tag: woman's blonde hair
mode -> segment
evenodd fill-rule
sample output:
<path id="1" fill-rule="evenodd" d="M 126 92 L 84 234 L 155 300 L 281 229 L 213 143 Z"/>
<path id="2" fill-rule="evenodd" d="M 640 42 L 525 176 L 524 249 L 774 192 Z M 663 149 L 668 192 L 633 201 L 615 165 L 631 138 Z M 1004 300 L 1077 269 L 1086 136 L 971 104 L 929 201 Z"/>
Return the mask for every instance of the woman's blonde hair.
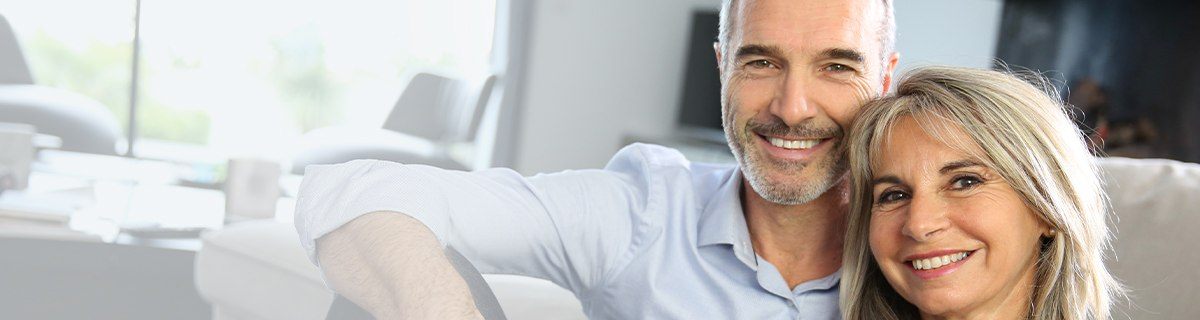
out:
<path id="1" fill-rule="evenodd" d="M 1103 261 L 1110 235 L 1106 225 L 1107 199 L 1103 192 L 1096 165 L 1083 136 L 1068 115 L 1055 90 L 1039 75 L 953 67 L 925 67 L 914 70 L 901 79 L 895 94 L 868 103 L 853 124 L 847 144 L 851 178 L 851 208 L 845 242 L 843 275 L 841 283 L 841 308 L 844 319 L 919 319 L 917 308 L 899 296 L 886 281 L 870 251 L 868 235 L 873 203 L 871 179 L 882 145 L 887 144 L 890 129 L 902 118 L 911 117 L 930 136 L 968 154 L 1003 177 L 1037 215 L 1056 232 L 1044 240 L 1037 263 L 1030 313 L 1031 319 L 1109 319 L 1111 301 L 1124 291 L 1107 270 Z"/>

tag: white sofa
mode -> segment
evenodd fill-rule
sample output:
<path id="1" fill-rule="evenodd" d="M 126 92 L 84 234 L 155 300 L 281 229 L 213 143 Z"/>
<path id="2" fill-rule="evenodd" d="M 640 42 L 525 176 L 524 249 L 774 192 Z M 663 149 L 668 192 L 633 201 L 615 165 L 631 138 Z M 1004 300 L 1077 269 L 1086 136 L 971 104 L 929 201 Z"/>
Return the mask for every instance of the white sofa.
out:
<path id="1" fill-rule="evenodd" d="M 1100 162 L 1106 177 L 1106 188 L 1115 214 L 1110 221 L 1114 231 L 1113 254 L 1108 262 L 1111 272 L 1129 288 L 1129 300 L 1117 304 L 1113 319 L 1195 319 L 1200 316 L 1200 251 L 1194 250 L 1200 239 L 1200 165 L 1159 159 L 1110 158 Z"/>
<path id="2" fill-rule="evenodd" d="M 309 262 L 292 225 L 269 220 L 239 223 L 205 235 L 203 248 L 196 256 L 195 281 L 200 295 L 212 305 L 213 318 L 224 320 L 279 319 L 283 320 L 324 319 L 334 299 L 333 293 L 326 288 L 317 268 Z M 508 320 L 539 319 L 586 319 L 580 304 L 570 292 L 546 280 L 510 275 L 483 275 Z"/>
<path id="3" fill-rule="evenodd" d="M 1166 160 L 1144 160 L 1109 158 L 1101 161 L 1114 211 L 1113 221 L 1116 230 L 1115 257 L 1109 262 L 1113 271 L 1130 289 L 1131 303 L 1118 303 L 1115 319 L 1186 319 L 1200 314 L 1200 253 L 1190 250 L 1200 239 L 1200 169 L 1200 165 Z M 213 305 L 214 319 L 324 319 L 334 295 L 323 285 L 318 271 L 307 259 L 290 224 L 268 221 L 259 221 L 230 226 L 219 232 L 206 234 L 204 246 L 196 258 L 196 285 L 202 296 Z M 516 276 L 484 275 L 508 319 L 584 319 L 579 302 L 567 291 L 547 281 Z"/>

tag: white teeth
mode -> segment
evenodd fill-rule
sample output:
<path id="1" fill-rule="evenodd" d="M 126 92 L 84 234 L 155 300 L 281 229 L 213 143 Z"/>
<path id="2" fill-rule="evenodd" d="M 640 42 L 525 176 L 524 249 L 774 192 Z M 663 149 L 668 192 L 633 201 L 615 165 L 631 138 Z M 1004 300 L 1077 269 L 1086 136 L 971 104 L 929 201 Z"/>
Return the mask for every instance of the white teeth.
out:
<path id="1" fill-rule="evenodd" d="M 786 140 L 779 138 L 771 137 L 767 140 L 774 146 L 787 149 L 808 149 L 813 147 L 817 145 L 821 140 Z"/>
<path id="2" fill-rule="evenodd" d="M 914 268 L 920 270 L 927 270 L 939 268 L 948 264 L 959 261 L 967 257 L 968 253 L 964 252 L 930 258 L 914 260 L 910 262 Z"/>

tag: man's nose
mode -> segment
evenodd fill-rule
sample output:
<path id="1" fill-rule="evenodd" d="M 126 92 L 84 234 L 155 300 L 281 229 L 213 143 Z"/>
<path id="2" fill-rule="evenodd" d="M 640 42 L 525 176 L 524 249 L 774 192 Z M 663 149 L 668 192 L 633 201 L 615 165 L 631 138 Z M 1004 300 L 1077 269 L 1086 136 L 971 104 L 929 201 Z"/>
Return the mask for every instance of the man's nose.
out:
<path id="1" fill-rule="evenodd" d="M 945 202 L 933 197 L 925 196 L 927 197 L 914 197 L 909 204 L 907 218 L 902 230 L 903 234 L 919 242 L 923 242 L 931 240 L 937 237 L 950 228 L 951 224 L 949 217 L 949 208 Z"/>
<path id="2" fill-rule="evenodd" d="M 790 75 L 781 83 L 782 88 L 772 103 L 770 110 L 772 114 L 784 121 L 789 126 L 796 125 L 806 120 L 814 117 L 818 112 L 817 106 L 810 98 L 811 91 L 807 82 L 803 77 Z"/>

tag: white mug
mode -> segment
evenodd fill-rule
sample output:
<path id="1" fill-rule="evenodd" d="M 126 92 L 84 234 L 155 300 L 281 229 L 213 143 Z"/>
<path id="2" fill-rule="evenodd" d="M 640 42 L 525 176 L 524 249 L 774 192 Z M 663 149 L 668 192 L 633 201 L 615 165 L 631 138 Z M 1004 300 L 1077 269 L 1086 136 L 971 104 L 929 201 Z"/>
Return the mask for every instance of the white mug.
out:
<path id="1" fill-rule="evenodd" d="M 235 158 L 228 161 L 224 190 L 226 202 L 226 221 L 234 221 L 248 219 L 265 219 L 274 218 L 277 202 L 281 195 L 279 180 L 282 172 L 281 165 L 275 161 L 247 158 Z"/>
<path id="2" fill-rule="evenodd" d="M 36 135 L 36 130 L 34 126 L 28 124 L 0 122 L 0 190 L 22 190 L 27 187 L 32 163 L 35 155 L 34 139 Z"/>

